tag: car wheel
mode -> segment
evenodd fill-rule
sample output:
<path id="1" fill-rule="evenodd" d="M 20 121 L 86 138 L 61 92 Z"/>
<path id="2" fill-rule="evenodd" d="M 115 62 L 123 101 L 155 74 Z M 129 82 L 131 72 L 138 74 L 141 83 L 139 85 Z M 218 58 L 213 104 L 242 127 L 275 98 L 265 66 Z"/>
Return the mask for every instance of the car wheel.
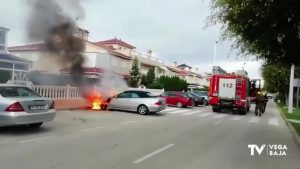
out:
<path id="1" fill-rule="evenodd" d="M 137 112 L 141 115 L 145 115 L 149 113 L 149 111 L 148 107 L 144 105 L 140 105 L 137 109 Z"/>
<path id="2" fill-rule="evenodd" d="M 208 101 L 206 100 L 205 99 L 203 105 L 208 105 Z"/>
<path id="3" fill-rule="evenodd" d="M 28 125 L 28 127 L 32 129 L 36 129 L 40 128 L 43 123 L 44 122 L 39 122 L 41 123 L 33 123 Z"/>
<path id="4" fill-rule="evenodd" d="M 179 102 L 176 104 L 178 108 L 182 108 L 183 106 L 184 105 L 180 102 Z"/>

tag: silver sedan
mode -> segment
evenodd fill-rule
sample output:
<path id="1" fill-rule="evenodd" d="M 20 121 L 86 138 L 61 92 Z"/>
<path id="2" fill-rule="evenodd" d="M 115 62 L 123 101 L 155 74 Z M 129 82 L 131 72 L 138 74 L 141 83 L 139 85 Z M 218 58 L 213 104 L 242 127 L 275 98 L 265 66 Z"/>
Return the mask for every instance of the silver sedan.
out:
<path id="1" fill-rule="evenodd" d="M 154 96 L 154 95 L 149 92 L 140 90 L 128 90 L 130 91 L 125 91 L 110 99 L 108 99 L 108 109 L 110 110 L 112 109 L 130 111 L 135 111 L 140 114 L 142 115 L 146 115 L 146 114 L 158 112 L 163 110 L 166 109 L 166 102 L 164 98 Z"/>
<path id="2" fill-rule="evenodd" d="M 43 122 L 50 121 L 54 119 L 56 113 L 54 107 L 54 101 L 47 99 L 42 97 L 34 91 L 26 87 L 16 86 L 0 85 L 0 127 L 5 126 L 23 125 L 27 125 L 33 128 L 39 128 Z"/>

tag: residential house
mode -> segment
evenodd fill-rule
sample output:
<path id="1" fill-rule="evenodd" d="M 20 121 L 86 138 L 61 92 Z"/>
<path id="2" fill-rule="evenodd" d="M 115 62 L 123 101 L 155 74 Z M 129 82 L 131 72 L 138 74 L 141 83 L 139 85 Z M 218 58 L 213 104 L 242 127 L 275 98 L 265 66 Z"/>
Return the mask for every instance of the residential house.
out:
<path id="1" fill-rule="evenodd" d="M 194 68 L 190 66 L 185 64 L 177 65 L 176 61 L 174 64 L 175 65 L 169 66 L 169 70 L 176 72 L 179 77 L 186 80 L 189 85 L 189 88 L 193 89 L 194 88 L 201 88 L 199 87 L 206 85 L 203 82 L 203 78 L 201 74 L 200 75 L 199 70 L 198 68 Z"/>
<path id="2" fill-rule="evenodd" d="M 33 63 L 29 60 L 20 58 L 10 54 L 7 51 L 7 35 L 8 29 L 1 27 L 0 28 L 0 83 L 5 83 L 9 80 L 27 80 L 26 77 L 27 73 L 31 70 L 32 64 Z"/>

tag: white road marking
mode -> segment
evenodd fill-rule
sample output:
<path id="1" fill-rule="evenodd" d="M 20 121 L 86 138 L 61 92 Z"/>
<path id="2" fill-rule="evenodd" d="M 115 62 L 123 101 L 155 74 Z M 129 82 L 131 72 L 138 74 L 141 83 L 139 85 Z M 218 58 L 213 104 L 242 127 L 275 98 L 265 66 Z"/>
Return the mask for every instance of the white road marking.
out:
<path id="1" fill-rule="evenodd" d="M 167 111 L 171 111 L 179 109 L 177 108 L 169 108 L 165 109 Z"/>
<path id="2" fill-rule="evenodd" d="M 247 122 L 252 123 L 258 123 L 260 119 L 259 117 L 253 117 Z"/>
<path id="3" fill-rule="evenodd" d="M 190 110 L 179 110 L 170 112 L 167 113 L 174 114 L 175 114 L 187 112 L 192 111 Z"/>
<path id="4" fill-rule="evenodd" d="M 268 123 L 269 125 L 278 126 L 279 124 L 279 123 L 278 119 L 274 118 L 270 119 L 269 119 Z"/>
<path id="5" fill-rule="evenodd" d="M 136 164 L 137 164 L 149 158 L 162 152 L 174 146 L 176 144 L 170 144 L 157 150 L 149 154 L 134 161 L 132 162 Z"/>
<path id="6" fill-rule="evenodd" d="M 217 114 L 213 116 L 213 118 L 220 119 L 225 117 L 227 115 L 223 114 Z"/>
<path id="7" fill-rule="evenodd" d="M 86 132 L 98 129 L 105 128 L 101 126 L 102 127 L 96 127 L 83 129 L 80 131 L 85 132 Z"/>
<path id="8" fill-rule="evenodd" d="M 197 116 L 201 117 L 205 117 L 213 114 L 211 113 L 204 113 L 200 115 Z"/>
<path id="9" fill-rule="evenodd" d="M 215 125 L 220 123 L 224 120 L 218 120 L 213 123 Z"/>
<path id="10" fill-rule="evenodd" d="M 195 111 L 191 111 L 183 114 L 181 115 L 187 116 L 200 113 L 203 111 L 197 110 L 193 110 Z"/>
<path id="11" fill-rule="evenodd" d="M 124 121 L 126 122 L 121 122 L 121 124 L 126 124 L 135 123 L 137 121 Z"/>
<path id="12" fill-rule="evenodd" d="M 177 108 L 167 108 L 167 109 L 160 111 L 164 113 L 170 112 L 176 110 L 181 110 Z"/>
<path id="13" fill-rule="evenodd" d="M 37 141 L 40 141 L 53 138 L 57 136 L 52 135 L 52 136 L 41 137 L 35 138 L 24 140 L 19 141 L 19 143 L 22 143 L 20 144 L 25 143 Z"/>
<path id="14" fill-rule="evenodd" d="M 235 116 L 230 119 L 231 120 L 236 120 L 236 121 L 241 119 L 243 117 L 239 116 Z"/>

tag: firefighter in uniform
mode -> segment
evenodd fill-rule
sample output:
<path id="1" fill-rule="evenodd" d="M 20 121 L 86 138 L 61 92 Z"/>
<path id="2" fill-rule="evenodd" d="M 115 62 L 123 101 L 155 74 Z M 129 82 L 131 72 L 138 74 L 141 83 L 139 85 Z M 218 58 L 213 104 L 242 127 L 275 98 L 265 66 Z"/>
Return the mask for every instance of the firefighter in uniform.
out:
<path id="1" fill-rule="evenodd" d="M 264 114 L 268 100 L 267 94 L 265 92 L 262 97 L 263 97 L 263 106 L 264 104 L 263 112 Z"/>
<path id="2" fill-rule="evenodd" d="M 264 111 L 265 106 L 265 102 L 263 97 L 261 93 L 259 92 L 257 92 L 255 99 L 256 106 L 255 109 L 255 115 L 261 116 L 261 115 Z"/>

